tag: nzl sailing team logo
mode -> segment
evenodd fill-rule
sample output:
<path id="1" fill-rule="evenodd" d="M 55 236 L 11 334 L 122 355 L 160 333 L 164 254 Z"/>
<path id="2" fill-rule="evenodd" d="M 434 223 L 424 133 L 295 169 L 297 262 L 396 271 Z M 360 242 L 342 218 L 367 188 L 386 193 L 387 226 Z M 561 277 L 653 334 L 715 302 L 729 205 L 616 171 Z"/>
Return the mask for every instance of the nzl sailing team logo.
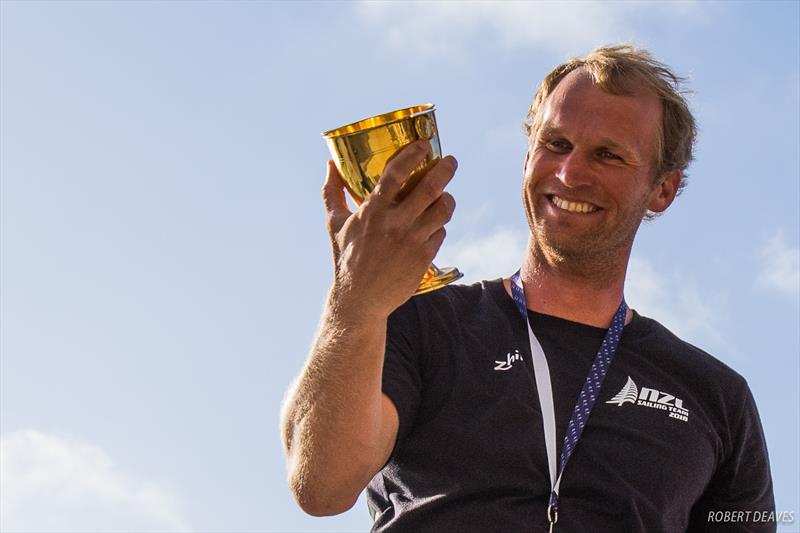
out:
<path id="1" fill-rule="evenodd" d="M 686 422 L 688 418 L 689 413 L 688 409 L 684 408 L 682 400 L 672 395 L 653 389 L 645 387 L 639 389 L 629 375 L 628 380 L 619 393 L 610 400 L 606 401 L 607 404 L 615 404 L 620 407 L 626 403 L 662 410 L 668 412 L 668 416 Z"/>

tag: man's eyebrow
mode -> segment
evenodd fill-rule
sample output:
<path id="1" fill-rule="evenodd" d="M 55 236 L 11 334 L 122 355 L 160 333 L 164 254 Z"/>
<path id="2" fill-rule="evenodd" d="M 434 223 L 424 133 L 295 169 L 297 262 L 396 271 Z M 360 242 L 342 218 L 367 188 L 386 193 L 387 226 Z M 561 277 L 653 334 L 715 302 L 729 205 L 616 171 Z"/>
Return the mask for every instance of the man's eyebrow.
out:
<path id="1" fill-rule="evenodd" d="M 551 125 L 543 125 L 538 132 L 540 136 L 553 136 L 562 134 L 561 129 L 555 126 Z"/>
<path id="2" fill-rule="evenodd" d="M 602 138 L 599 143 L 604 147 L 623 150 L 627 151 L 631 150 L 629 148 L 609 138 Z"/>
<path id="3" fill-rule="evenodd" d="M 638 160 L 639 156 L 637 148 L 638 147 L 621 144 L 609 138 L 602 138 L 600 141 L 600 146 L 610 149 L 616 152 L 619 152 L 629 158 Z"/>

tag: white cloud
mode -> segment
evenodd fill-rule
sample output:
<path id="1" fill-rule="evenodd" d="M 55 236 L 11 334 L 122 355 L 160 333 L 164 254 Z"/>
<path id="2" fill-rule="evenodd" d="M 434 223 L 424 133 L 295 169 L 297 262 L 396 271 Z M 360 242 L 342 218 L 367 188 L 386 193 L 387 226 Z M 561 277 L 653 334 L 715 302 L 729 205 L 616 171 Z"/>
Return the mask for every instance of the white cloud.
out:
<path id="1" fill-rule="evenodd" d="M 116 531 L 191 531 L 178 509 L 175 496 L 164 487 L 132 477 L 116 468 L 108 454 L 98 447 L 69 438 L 51 435 L 33 430 L 21 430 L 0 435 L 0 509 L 0 530 L 18 532 L 30 531 L 45 532 L 101 532 L 108 533 Z"/>
<path id="2" fill-rule="evenodd" d="M 547 1 L 525 2 L 518 1 L 498 2 L 432 2 L 423 4 L 415 2 L 373 2 L 365 1 L 357 5 L 357 13 L 368 29 L 383 37 L 386 45 L 391 49 L 423 57 L 457 57 L 468 44 L 478 43 L 482 46 L 499 46 L 505 48 L 539 47 L 562 54 L 582 53 L 601 44 L 631 39 L 628 28 L 634 20 L 646 15 L 687 20 L 687 15 L 696 11 L 697 2 L 581 2 Z"/>
<path id="3" fill-rule="evenodd" d="M 629 263 L 625 288 L 625 296 L 627 303 L 641 314 L 654 318 L 684 340 L 700 346 L 709 344 L 720 345 L 724 344 L 723 338 L 718 329 L 717 320 L 720 315 L 719 311 L 713 304 L 713 299 L 708 295 L 702 294 L 689 280 L 683 279 L 679 280 L 676 276 L 668 277 L 657 271 L 649 261 L 640 257 L 632 257 Z"/>
<path id="4" fill-rule="evenodd" d="M 779 229 L 760 251 L 759 255 L 762 261 L 761 269 L 757 278 L 757 284 L 791 294 L 796 294 L 800 289 L 800 248 L 787 244 L 782 230 Z"/>
<path id="5" fill-rule="evenodd" d="M 471 283 L 486 279 L 494 279 L 512 274 L 520 267 L 524 254 L 527 238 L 526 234 L 505 228 L 500 228 L 493 234 L 483 237 L 466 239 L 447 245 L 436 259 L 437 266 L 456 266 L 465 276 L 459 283 Z"/>

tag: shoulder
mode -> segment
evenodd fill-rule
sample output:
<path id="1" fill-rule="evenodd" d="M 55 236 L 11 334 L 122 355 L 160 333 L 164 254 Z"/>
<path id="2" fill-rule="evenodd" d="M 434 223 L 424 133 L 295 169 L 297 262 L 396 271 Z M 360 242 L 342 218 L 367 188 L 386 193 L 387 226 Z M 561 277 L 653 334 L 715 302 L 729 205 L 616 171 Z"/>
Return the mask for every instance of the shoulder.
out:
<path id="1" fill-rule="evenodd" d="M 469 333 L 475 334 L 503 330 L 507 327 L 509 312 L 512 317 L 515 312 L 513 301 L 506 294 L 502 284 L 502 278 L 465 285 L 453 284 L 431 292 L 411 297 L 389 317 L 388 332 L 391 336 L 399 333 L 409 336 L 415 344 L 425 343 L 430 339 L 453 339 Z"/>
<path id="2" fill-rule="evenodd" d="M 461 284 L 451 284 L 434 291 L 411 298 L 422 304 L 433 305 L 440 305 L 446 302 L 453 305 L 475 304 L 498 288 L 502 286 L 502 279 L 486 280 L 467 285 Z"/>
<path id="3" fill-rule="evenodd" d="M 703 379 L 707 385 L 711 383 L 726 387 L 747 388 L 747 383 L 744 377 L 735 370 L 715 356 L 701 348 L 682 339 L 665 326 L 656 320 L 637 314 L 636 318 L 637 334 L 635 342 L 647 348 L 648 353 L 663 360 L 667 365 L 667 369 L 689 374 L 699 379 Z"/>
<path id="4" fill-rule="evenodd" d="M 442 319 L 451 322 L 456 319 L 461 322 L 468 322 L 476 318 L 503 313 L 504 305 L 510 303 L 503 300 L 505 294 L 501 279 L 482 281 L 468 285 L 452 284 L 434 291 L 413 297 L 405 303 L 403 307 L 412 308 L 424 321 Z"/>

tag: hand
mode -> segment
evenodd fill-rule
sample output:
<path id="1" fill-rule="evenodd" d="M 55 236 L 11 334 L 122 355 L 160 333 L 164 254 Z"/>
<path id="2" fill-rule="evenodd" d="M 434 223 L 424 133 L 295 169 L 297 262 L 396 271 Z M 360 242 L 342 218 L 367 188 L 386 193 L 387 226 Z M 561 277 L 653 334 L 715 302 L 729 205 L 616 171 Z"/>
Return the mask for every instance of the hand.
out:
<path id="1" fill-rule="evenodd" d="M 349 210 L 345 200 L 343 180 L 333 162 L 328 160 L 328 171 L 323 191 L 323 197 L 328 219 L 327 225 L 332 244 L 334 264 L 334 294 L 337 299 L 350 305 L 363 317 L 386 317 L 414 294 L 422 277 L 438 251 L 446 235 L 444 226 L 451 218 L 455 208 L 455 201 L 451 195 L 443 191 L 454 175 L 457 165 L 455 158 L 448 156 L 437 161 L 410 191 L 404 191 L 400 200 L 398 194 L 414 168 L 423 161 L 430 148 L 428 141 L 417 141 L 405 147 L 389 162 L 375 188 L 354 213 Z"/>

